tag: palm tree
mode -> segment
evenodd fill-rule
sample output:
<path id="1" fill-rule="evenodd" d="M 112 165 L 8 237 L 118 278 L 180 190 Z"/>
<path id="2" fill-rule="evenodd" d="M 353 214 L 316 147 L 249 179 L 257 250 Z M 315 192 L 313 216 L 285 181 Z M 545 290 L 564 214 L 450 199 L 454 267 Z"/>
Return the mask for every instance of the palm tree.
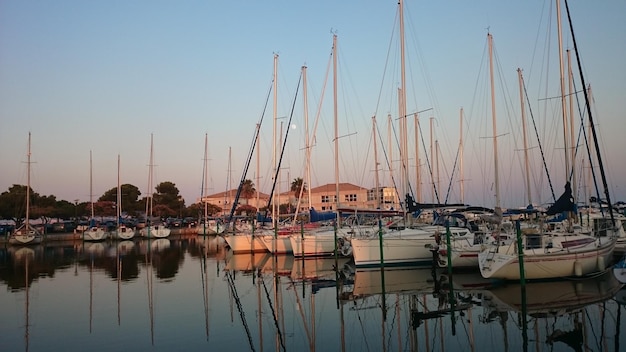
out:
<path id="1" fill-rule="evenodd" d="M 293 180 L 291 184 L 290 191 L 294 192 L 296 199 L 299 199 L 301 193 L 303 193 L 307 191 L 306 185 L 304 182 L 302 178 L 298 177 Z"/>
<path id="2" fill-rule="evenodd" d="M 249 199 L 253 197 L 256 193 L 255 185 L 254 184 L 250 179 L 247 179 L 243 182 L 241 190 L 241 194 L 240 194 L 242 198 L 246 199 L 246 205 L 248 205 L 249 201 Z"/>

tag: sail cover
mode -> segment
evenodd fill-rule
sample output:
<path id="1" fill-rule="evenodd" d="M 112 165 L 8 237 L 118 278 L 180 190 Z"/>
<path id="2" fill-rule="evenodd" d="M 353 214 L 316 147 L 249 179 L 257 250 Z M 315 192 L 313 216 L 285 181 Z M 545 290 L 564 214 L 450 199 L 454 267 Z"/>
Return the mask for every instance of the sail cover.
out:
<path id="1" fill-rule="evenodd" d="M 547 210 L 546 215 L 554 215 L 562 212 L 571 211 L 576 211 L 576 206 L 573 200 L 572 191 L 571 187 L 570 182 L 566 182 L 565 186 L 565 190 L 564 192 L 551 207 Z"/>

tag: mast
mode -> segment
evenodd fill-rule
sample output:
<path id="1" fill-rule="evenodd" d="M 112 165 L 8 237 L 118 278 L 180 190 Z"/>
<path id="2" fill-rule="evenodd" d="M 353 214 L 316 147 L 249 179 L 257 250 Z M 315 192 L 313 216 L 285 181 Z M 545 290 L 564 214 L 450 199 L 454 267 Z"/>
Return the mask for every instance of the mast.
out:
<path id="1" fill-rule="evenodd" d="M 500 208 L 501 206 L 500 200 L 499 183 L 498 159 L 497 138 L 496 114 L 495 103 L 495 88 L 493 70 L 493 40 L 492 35 L 488 33 L 489 54 L 490 72 L 491 98 L 492 121 L 493 135 L 494 168 L 495 184 L 496 208 Z"/>
<path id="2" fill-rule="evenodd" d="M 232 147 L 229 146 L 229 150 L 228 155 L 229 157 L 227 175 L 227 203 L 232 205 L 230 206 L 234 208 L 236 206 L 231 204 L 232 199 L 231 194 L 232 196 L 232 170 L 231 166 L 232 158 Z"/>
<path id="3" fill-rule="evenodd" d="M 569 125 L 571 146 L 570 150 L 572 169 L 572 195 L 576 202 L 577 196 L 577 184 L 576 159 L 575 161 L 576 153 L 575 131 L 574 116 L 574 109 L 573 105 L 574 99 L 573 75 L 572 71 L 571 50 L 567 50 L 568 74 L 568 87 L 569 91 L 568 95 L 569 109 Z"/>
<path id="4" fill-rule="evenodd" d="M 408 168 L 408 153 L 407 130 L 408 132 L 406 113 L 406 89 L 405 66 L 405 49 L 404 26 L 404 21 L 403 0 L 399 0 L 398 3 L 399 8 L 400 52 L 401 84 L 399 98 L 399 107 L 401 140 L 401 175 L 403 194 L 404 195 L 409 193 Z"/>
<path id="5" fill-rule="evenodd" d="M 153 135 L 151 132 L 150 145 L 150 150 L 149 165 L 148 188 L 146 204 L 146 213 L 147 221 L 149 222 L 152 220 L 147 217 L 152 217 L 152 196 L 153 174 Z"/>
<path id="6" fill-rule="evenodd" d="M 260 187 L 260 150 L 259 146 L 260 142 L 258 138 L 256 140 L 257 159 L 256 157 L 256 187 L 257 189 L 255 193 L 256 193 L 256 204 L 257 212 L 259 212 L 260 196 L 258 188 Z M 259 131 L 260 129 L 260 123 L 256 123 L 256 130 Z"/>
<path id="7" fill-rule="evenodd" d="M 415 137 L 415 155 L 416 165 L 415 169 L 416 173 L 416 194 L 417 202 L 420 203 L 422 202 L 421 185 L 420 165 L 419 152 L 419 118 L 418 113 L 414 113 Z"/>
<path id="8" fill-rule="evenodd" d="M 121 199 L 120 178 L 120 156 L 118 153 L 117 162 L 117 191 L 117 207 L 116 205 L 117 213 L 116 211 L 117 219 L 117 223 L 118 231 L 119 231 L 121 212 Z"/>
<path id="9" fill-rule="evenodd" d="M 29 219 L 30 213 L 30 193 L 31 171 L 31 132 L 29 132 L 28 136 L 28 140 L 27 163 L 27 176 L 26 199 L 26 213 L 25 217 L 26 227 L 26 231 L 30 230 L 30 223 Z"/>
<path id="10" fill-rule="evenodd" d="M 434 117 L 430 117 L 430 156 L 431 164 L 434 159 L 434 150 L 433 127 Z M 430 172 L 430 176 L 432 184 L 431 189 L 431 202 L 433 203 L 435 202 L 436 188 L 435 180 L 433 176 L 432 167 L 431 165 Z"/>
<path id="11" fill-rule="evenodd" d="M 460 111 L 460 134 L 459 147 L 460 175 L 460 199 L 461 203 L 464 203 L 464 182 L 463 151 L 463 108 L 461 108 Z"/>
<path id="12" fill-rule="evenodd" d="M 565 83 L 564 63 L 563 54 L 562 32 L 560 0 L 556 0 L 557 26 L 558 35 L 559 57 L 560 79 L 561 105 L 562 111 L 563 133 L 564 140 L 565 162 L 566 175 L 565 179 L 567 183 L 569 180 L 570 166 L 569 155 L 568 130 L 568 126 L 566 102 Z"/>
<path id="13" fill-rule="evenodd" d="M 333 97 L 334 105 L 333 109 L 334 123 L 334 150 L 335 158 L 334 162 L 335 174 L 335 208 L 337 224 L 338 228 L 341 224 L 341 220 L 340 215 L 338 210 L 339 206 L 339 164 L 338 157 L 339 159 L 338 150 L 339 146 L 338 135 L 338 118 L 337 95 L 337 35 L 333 33 Z"/>
<path id="14" fill-rule="evenodd" d="M 374 150 L 374 154 L 375 182 L 375 189 L 376 205 L 377 209 L 381 209 L 381 199 L 380 201 L 381 193 L 378 170 L 378 164 L 379 166 L 378 159 L 377 147 L 376 136 L 376 119 L 374 115 L 372 118 L 372 133 Z"/>
<path id="15" fill-rule="evenodd" d="M 272 158 L 274 175 L 278 174 L 277 173 L 277 149 L 276 145 L 277 141 L 276 131 L 277 127 L 277 91 L 278 73 L 277 69 L 278 63 L 278 54 L 274 54 L 274 61 L 273 100 L 273 128 L 272 151 Z M 277 225 L 277 217 L 279 206 L 276 200 L 272 201 L 272 225 L 275 229 Z M 273 198 L 276 199 L 275 195 L 274 193 Z"/>
<path id="16" fill-rule="evenodd" d="M 207 234 L 206 233 L 208 222 L 208 201 L 205 199 L 207 195 L 206 193 L 208 176 L 208 133 L 205 133 L 205 137 L 204 160 L 204 164 L 203 177 L 201 195 L 201 200 L 204 204 L 204 209 L 203 234 Z"/>
<path id="17" fill-rule="evenodd" d="M 91 216 L 92 222 L 94 219 L 94 209 L 93 196 L 93 192 L 92 185 L 93 187 L 92 172 L 92 151 L 90 150 L 90 194 L 91 212 Z"/>
<path id="18" fill-rule="evenodd" d="M 524 86 L 524 82 L 521 68 L 517 68 L 519 85 L 520 93 L 521 117 L 523 137 L 524 153 L 525 173 L 526 189 L 527 195 L 528 205 L 532 205 L 532 194 L 530 184 L 530 172 L 529 165 L 528 146 L 527 141 L 526 118 L 525 113 Z"/>
<path id="19" fill-rule="evenodd" d="M 392 117 L 389 113 L 387 118 L 388 128 L 388 148 L 389 162 L 388 160 L 389 168 L 389 181 L 391 186 L 395 185 L 394 184 L 393 171 L 394 173 L 393 166 L 393 148 L 394 150 L 393 144 L 392 121 Z M 397 209 L 395 200 L 397 192 L 394 192 L 394 198 L 393 203 L 394 209 Z M 398 204 L 399 206 L 399 201 Z"/>
<path id="20" fill-rule="evenodd" d="M 615 222 L 612 205 L 611 201 L 605 172 L 602 160 L 595 126 L 593 120 L 589 96 L 584 88 L 583 89 L 587 111 L 595 148 L 596 150 L 596 156 L 598 160 L 598 164 L 600 169 L 604 192 L 607 202 L 609 205 L 609 211 L 612 222 L 615 226 Z M 578 50 L 573 28 L 573 26 L 570 15 L 567 0 L 565 0 L 566 9 L 575 52 L 582 86 L 586 87 Z"/>
<path id="21" fill-rule="evenodd" d="M 308 127 L 308 109 L 307 86 L 307 66 L 303 64 L 302 68 L 303 84 L 303 109 L 305 129 L 305 137 L 306 159 L 306 164 L 305 168 L 306 176 L 306 180 L 308 184 L 307 190 L 308 208 L 309 210 L 311 207 L 311 191 L 310 182 L 311 178 L 310 157 L 311 150 Z M 295 210 L 298 211 L 298 209 Z"/>

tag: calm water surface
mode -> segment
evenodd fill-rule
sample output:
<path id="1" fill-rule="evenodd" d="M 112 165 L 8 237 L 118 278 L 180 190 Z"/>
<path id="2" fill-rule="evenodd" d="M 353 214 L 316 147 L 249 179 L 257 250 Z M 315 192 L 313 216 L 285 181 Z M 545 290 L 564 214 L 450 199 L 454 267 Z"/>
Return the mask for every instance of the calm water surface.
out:
<path id="1" fill-rule="evenodd" d="M 591 279 L 528 284 L 524 295 L 519 284 L 488 286 L 478 273 L 455 273 L 451 280 L 441 271 L 433 272 L 430 268 L 356 271 L 346 258 L 298 260 L 290 256 L 250 255 L 232 255 L 219 237 L 188 236 L 180 239 L 89 244 L 80 242 L 52 243 L 45 246 L 0 248 L 0 332 L 0 351 L 193 351 L 200 350 L 263 351 L 613 351 L 626 350 L 626 330 L 621 316 L 626 315 L 625 291 L 611 273 Z"/>

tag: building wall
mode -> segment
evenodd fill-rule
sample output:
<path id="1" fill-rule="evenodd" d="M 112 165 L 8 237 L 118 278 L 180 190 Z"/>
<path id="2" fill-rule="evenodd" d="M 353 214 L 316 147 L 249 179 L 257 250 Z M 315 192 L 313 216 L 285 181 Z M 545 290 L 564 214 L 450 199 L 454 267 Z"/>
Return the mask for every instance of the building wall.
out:
<path id="1" fill-rule="evenodd" d="M 339 204 L 343 207 L 353 207 L 363 209 L 375 209 L 377 206 L 375 189 L 368 189 L 348 183 L 341 183 L 339 186 Z M 329 184 L 322 186 L 311 188 L 311 206 L 318 211 L 324 211 L 335 210 L 335 199 L 336 195 L 335 184 Z M 236 194 L 236 190 L 223 192 L 203 198 L 211 204 L 221 207 L 224 213 L 228 213 L 232 207 L 232 203 Z M 389 209 L 397 207 L 397 198 L 395 190 L 390 187 L 381 187 L 379 193 L 382 208 Z M 247 204 L 259 208 L 267 206 L 269 196 L 260 192 L 258 205 L 256 195 L 248 200 L 240 198 L 239 204 Z M 280 194 L 277 198 L 281 204 L 289 203 L 295 208 L 298 202 L 294 192 L 285 192 Z M 303 212 L 308 211 L 309 203 L 308 196 L 308 192 L 306 192 L 300 202 L 299 212 Z"/>

